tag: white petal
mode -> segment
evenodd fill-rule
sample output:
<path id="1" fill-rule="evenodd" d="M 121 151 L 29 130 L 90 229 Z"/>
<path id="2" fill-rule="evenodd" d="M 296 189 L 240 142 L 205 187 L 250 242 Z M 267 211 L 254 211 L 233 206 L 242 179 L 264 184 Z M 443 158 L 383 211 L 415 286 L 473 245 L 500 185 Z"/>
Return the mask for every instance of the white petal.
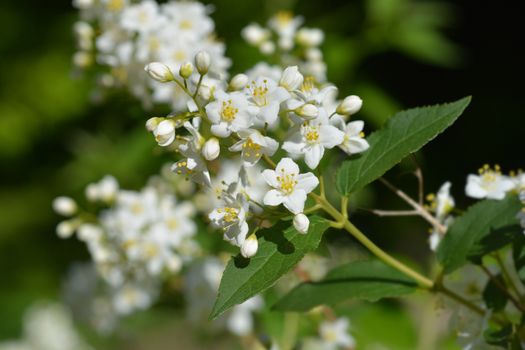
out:
<path id="1" fill-rule="evenodd" d="M 340 130 L 333 126 L 329 125 L 322 125 L 319 130 L 319 140 L 322 145 L 326 148 L 332 148 L 342 143 L 344 139 L 344 133 Z"/>
<path id="2" fill-rule="evenodd" d="M 483 198 L 487 196 L 487 191 L 481 187 L 479 177 L 475 175 L 468 175 L 467 179 L 467 183 L 465 191 L 467 196 L 475 198 Z"/>
<path id="3" fill-rule="evenodd" d="M 318 186 L 319 182 L 318 178 L 312 173 L 305 173 L 307 174 L 302 174 L 298 175 L 298 179 L 297 177 L 298 182 L 295 188 L 304 190 L 307 193 L 309 193 Z"/>
<path id="4" fill-rule="evenodd" d="M 264 137 L 266 145 L 265 153 L 270 156 L 272 156 L 276 151 L 278 149 L 279 143 L 273 139 L 269 137 Z"/>
<path id="5" fill-rule="evenodd" d="M 356 120 L 351 122 L 346 125 L 346 134 L 349 136 L 357 136 L 363 130 L 364 126 L 364 122 L 360 120 Z"/>
<path id="6" fill-rule="evenodd" d="M 304 206 L 307 196 L 304 190 L 298 189 L 296 189 L 289 195 L 285 197 L 284 198 L 283 204 L 288 210 L 294 214 L 298 214 L 304 211 Z"/>
<path id="7" fill-rule="evenodd" d="M 323 146 L 319 145 L 314 145 L 308 149 L 305 153 L 305 161 L 309 168 L 311 169 L 315 169 L 318 165 L 324 154 L 324 150 Z"/>
<path id="8" fill-rule="evenodd" d="M 279 111 L 279 103 L 275 102 L 273 102 L 266 106 L 261 108 L 259 114 L 262 121 L 267 123 L 269 124 L 273 124 L 277 119 Z"/>
<path id="9" fill-rule="evenodd" d="M 269 185 L 272 187 L 277 188 L 280 186 L 279 182 L 277 179 L 277 175 L 275 171 L 273 170 L 267 169 L 262 172 L 262 176 L 267 183 Z"/>
<path id="10" fill-rule="evenodd" d="M 285 141 L 282 146 L 282 149 L 293 155 L 298 155 L 303 153 L 304 151 L 305 143 L 302 142 L 298 143 L 290 141 Z"/>
<path id="11" fill-rule="evenodd" d="M 288 174 L 299 174 L 299 169 L 298 165 L 290 158 L 286 157 L 280 160 L 276 167 L 276 172 L 283 172 L 283 171 Z"/>
<path id="12" fill-rule="evenodd" d="M 215 101 L 210 103 L 204 108 L 206 109 L 206 113 L 210 121 L 215 124 L 219 122 L 220 120 L 219 110 L 218 101 Z"/>
<path id="13" fill-rule="evenodd" d="M 353 137 L 349 139 L 344 143 L 344 149 L 347 153 L 351 154 L 355 154 L 360 153 L 365 151 L 369 148 L 369 144 L 368 143 L 365 139 L 358 137 Z"/>
<path id="14" fill-rule="evenodd" d="M 282 203 L 283 203 L 284 198 L 281 192 L 274 189 L 266 193 L 265 198 L 264 196 L 263 203 L 266 205 L 276 206 Z"/>

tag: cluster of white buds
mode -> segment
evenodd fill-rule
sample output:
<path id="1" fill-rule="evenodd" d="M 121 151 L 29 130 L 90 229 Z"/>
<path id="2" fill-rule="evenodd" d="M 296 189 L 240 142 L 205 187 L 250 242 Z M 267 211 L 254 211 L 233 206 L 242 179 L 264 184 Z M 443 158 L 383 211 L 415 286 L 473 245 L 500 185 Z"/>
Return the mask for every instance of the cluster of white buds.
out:
<path id="1" fill-rule="evenodd" d="M 231 63 L 224 55 L 225 49 L 224 44 L 215 39 L 213 20 L 209 17 L 211 7 L 192 1 L 173 0 L 160 4 L 153 0 L 144 0 L 139 2 L 125 1 L 83 1 L 72 2 L 80 10 L 82 19 L 74 25 L 78 49 L 73 58 L 74 64 L 81 69 L 85 69 L 96 64 L 105 68 L 99 79 L 104 88 L 124 86 L 147 106 L 152 103 L 172 103 L 174 110 L 185 109 L 188 98 L 179 86 L 173 85 L 162 85 L 158 81 L 170 81 L 172 74 L 180 73 L 184 76 L 191 76 L 194 66 L 189 62 L 198 51 L 206 52 L 207 57 L 201 57 L 195 67 L 203 73 L 210 71 L 219 76 L 224 76 Z M 148 72 L 155 80 L 148 79 L 146 74 L 136 68 L 155 61 L 164 63 L 150 66 Z"/>
<path id="2" fill-rule="evenodd" d="M 323 31 L 317 28 L 300 27 L 303 23 L 303 18 L 299 16 L 294 17 L 292 13 L 287 11 L 282 11 L 273 16 L 267 23 L 267 27 L 263 27 L 256 23 L 252 23 L 243 29 L 242 34 L 243 38 L 250 44 L 258 48 L 263 55 L 273 55 L 277 50 L 281 55 L 281 61 L 286 65 L 298 65 L 305 74 L 315 77 L 319 81 L 326 81 L 326 65 L 323 60 L 323 55 L 319 47 L 324 40 L 324 35 Z"/>
<path id="3" fill-rule="evenodd" d="M 111 289 L 114 309 L 117 314 L 128 314 L 138 309 L 145 309 L 154 301 L 164 277 L 164 272 L 176 273 L 199 252 L 199 247 L 193 237 L 196 232 L 196 226 L 192 218 L 196 210 L 190 202 L 177 203 L 174 195 L 167 192 L 165 187 L 147 186 L 139 192 L 119 189 L 117 181 L 113 177 L 107 176 L 99 182 L 88 185 L 86 190 L 87 200 L 104 203 L 105 208 L 95 215 L 79 210 L 75 202 L 67 197 L 58 197 L 53 203 L 53 208 L 60 214 L 69 216 L 78 215 L 59 224 L 57 228 L 58 235 L 63 238 L 70 237 L 75 231 L 78 238 L 86 244 L 99 274 Z"/>
<path id="4" fill-rule="evenodd" d="M 213 225 L 223 230 L 225 239 L 240 248 L 241 254 L 248 258 L 256 255 L 258 247 L 256 232 L 264 223 L 264 215 L 281 204 L 294 216 L 293 223 L 298 232 L 306 234 L 309 228 L 309 219 L 304 213 L 307 196 L 318 186 L 320 180 L 311 172 L 301 172 L 300 167 L 301 158 L 309 169 L 316 169 L 327 150 L 337 147 L 350 155 L 365 151 L 369 146 L 363 135 L 364 122 L 358 120 L 346 123 L 345 119 L 359 111 L 363 102 L 356 96 L 349 96 L 339 103 L 335 100 L 337 89 L 331 85 L 322 86 L 312 77 L 305 77 L 296 65 L 277 72 L 258 65 L 257 72 L 248 72 L 234 76 L 230 82 L 208 79 L 209 67 L 213 65 L 210 55 L 205 52 L 198 52 L 194 58 L 195 69 L 181 70 L 177 76 L 165 65 L 158 62 L 150 63 L 145 68 L 152 78 L 166 85 L 176 85 L 182 88 L 191 100 L 187 105 L 187 110 L 172 114 L 164 118 L 152 117 L 146 123 L 146 128 L 153 133 L 158 144 L 184 156 L 173 164 L 172 171 L 201 185 L 206 193 L 211 192 L 213 205 L 209 218 Z M 230 158 L 243 164 L 234 177 L 217 185 L 217 164 L 225 164 Z M 261 170 L 264 193 L 255 196 L 250 193 L 251 184 L 247 177 L 248 170 L 261 165 L 268 169 Z M 276 165 L 271 158 L 279 153 L 279 160 Z"/>

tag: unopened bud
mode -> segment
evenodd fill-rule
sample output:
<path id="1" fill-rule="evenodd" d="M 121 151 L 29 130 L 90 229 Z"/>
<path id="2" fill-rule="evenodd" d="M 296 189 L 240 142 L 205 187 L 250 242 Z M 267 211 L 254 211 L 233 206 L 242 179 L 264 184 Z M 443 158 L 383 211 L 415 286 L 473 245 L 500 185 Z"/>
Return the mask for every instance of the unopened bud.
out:
<path id="1" fill-rule="evenodd" d="M 306 234 L 308 231 L 309 225 L 310 223 L 308 218 L 305 214 L 301 213 L 298 214 L 294 216 L 293 223 L 294 227 L 298 232 L 302 234 Z"/>
<path id="2" fill-rule="evenodd" d="M 288 67 L 283 71 L 282 76 L 279 82 L 279 85 L 289 91 L 295 90 L 299 88 L 303 82 L 304 78 L 302 74 L 299 71 L 297 66 Z"/>
<path id="3" fill-rule="evenodd" d="M 71 237 L 77 228 L 78 224 L 77 220 L 67 220 L 61 222 L 57 225 L 56 230 L 57 235 L 61 238 L 67 238 Z"/>
<path id="4" fill-rule="evenodd" d="M 147 64 L 144 69 L 148 73 L 150 77 L 160 82 L 167 82 L 175 80 L 173 74 L 168 66 L 162 63 L 158 62 L 154 62 Z"/>
<path id="5" fill-rule="evenodd" d="M 167 119 L 160 122 L 153 132 L 156 140 L 159 145 L 164 147 L 170 145 L 174 141 L 175 137 L 175 123 L 171 120 Z"/>
<path id="6" fill-rule="evenodd" d="M 54 211 L 58 214 L 65 216 L 70 216 L 76 213 L 76 212 L 78 208 L 76 203 L 72 198 L 63 196 L 62 196 L 55 198 L 52 204 L 53 208 Z"/>
<path id="7" fill-rule="evenodd" d="M 269 41 L 266 41 L 262 43 L 261 44 L 259 47 L 260 52 L 265 55 L 270 55 L 274 53 L 275 51 L 275 45 L 273 42 Z"/>
<path id="8" fill-rule="evenodd" d="M 294 112 L 300 116 L 306 119 L 313 119 L 317 117 L 319 113 L 318 109 L 315 105 L 308 103 L 307 103 L 295 109 Z"/>
<path id="9" fill-rule="evenodd" d="M 324 33 L 320 29 L 312 28 L 302 28 L 297 32 L 296 37 L 297 42 L 302 46 L 311 47 L 319 46 L 324 39 Z"/>
<path id="10" fill-rule="evenodd" d="M 220 152 L 220 144 L 218 139 L 214 137 L 213 137 L 206 141 L 205 143 L 202 150 L 202 154 L 205 159 L 209 161 L 216 159 L 219 156 Z"/>
<path id="11" fill-rule="evenodd" d="M 195 56 L 195 65 L 198 71 L 201 75 L 205 75 L 208 71 L 211 63 L 211 58 L 209 53 L 205 51 L 199 51 Z"/>
<path id="12" fill-rule="evenodd" d="M 160 122 L 162 122 L 164 119 L 165 118 L 153 117 L 147 120 L 145 125 L 147 130 L 150 132 L 152 132 L 156 129 Z"/>
<path id="13" fill-rule="evenodd" d="M 254 256 L 256 253 L 258 249 L 258 242 L 257 238 L 255 234 L 253 234 L 247 238 L 243 243 L 240 250 L 241 251 L 241 255 L 246 258 L 250 258 Z"/>
<path id="14" fill-rule="evenodd" d="M 186 63 L 182 64 L 179 70 L 179 74 L 182 78 L 187 79 L 190 77 L 193 72 L 193 70 L 194 68 L 192 63 L 190 62 L 184 62 Z"/>
<path id="15" fill-rule="evenodd" d="M 249 79 L 247 75 L 241 73 L 234 76 L 231 80 L 229 84 L 229 90 L 233 91 L 237 91 L 243 89 L 248 83 Z"/>
<path id="16" fill-rule="evenodd" d="M 361 109 L 363 101 L 360 97 L 355 95 L 350 95 L 352 96 L 347 96 L 338 106 L 336 110 L 336 113 L 342 115 L 352 115 L 356 113 Z"/>

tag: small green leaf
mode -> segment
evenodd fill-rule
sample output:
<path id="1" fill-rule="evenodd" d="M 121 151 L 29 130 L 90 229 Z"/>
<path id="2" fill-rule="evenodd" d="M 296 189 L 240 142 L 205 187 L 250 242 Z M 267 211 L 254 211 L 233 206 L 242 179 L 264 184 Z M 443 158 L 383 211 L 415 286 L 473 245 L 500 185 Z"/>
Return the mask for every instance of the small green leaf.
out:
<path id="1" fill-rule="evenodd" d="M 482 296 L 485 303 L 488 308 L 496 311 L 500 311 L 504 309 L 507 303 L 508 299 L 506 295 L 498 286 L 494 280 L 489 279 L 483 291 Z M 503 280 L 501 274 L 494 277 L 498 282 L 500 286 L 505 286 L 505 282 Z"/>
<path id="2" fill-rule="evenodd" d="M 292 311 L 307 311 L 314 307 L 322 304 L 333 305 L 351 298 L 362 299 L 373 301 L 387 297 L 393 297 L 411 293 L 418 287 L 416 282 L 398 271 L 378 260 L 358 261 L 340 266 L 330 271 L 322 281 L 303 283 L 295 288 L 274 305 L 274 309 Z"/>
<path id="3" fill-rule="evenodd" d="M 339 192 L 345 195 L 360 189 L 381 176 L 411 153 L 415 152 L 447 128 L 459 117 L 470 102 L 470 97 L 466 97 L 458 101 L 446 104 L 411 109 L 397 113 L 386 123 L 385 127 L 371 134 L 368 140 L 370 147 L 367 151 L 355 158 L 344 162 L 338 171 L 336 185 Z"/>
<path id="4" fill-rule="evenodd" d="M 521 207 L 521 203 L 516 196 L 510 196 L 500 201 L 496 200 L 484 200 L 470 207 L 463 215 L 456 219 L 447 232 L 438 249 L 437 256 L 439 261 L 444 268 L 444 272 L 449 273 L 464 265 L 468 259 L 478 264 L 482 256 L 498 249 L 518 238 L 523 234 L 516 216 Z"/>
<path id="5" fill-rule="evenodd" d="M 239 304 L 270 287 L 283 275 L 292 269 L 307 253 L 315 250 L 318 246 L 325 230 L 329 227 L 329 223 L 324 219 L 313 215 L 310 219 L 310 226 L 307 235 L 301 234 L 292 227 L 289 222 L 281 222 L 271 228 L 260 230 L 259 247 L 257 254 L 251 259 L 246 259 L 239 255 L 230 260 L 224 272 L 219 289 L 219 293 L 210 317 L 215 318 L 233 306 Z"/>

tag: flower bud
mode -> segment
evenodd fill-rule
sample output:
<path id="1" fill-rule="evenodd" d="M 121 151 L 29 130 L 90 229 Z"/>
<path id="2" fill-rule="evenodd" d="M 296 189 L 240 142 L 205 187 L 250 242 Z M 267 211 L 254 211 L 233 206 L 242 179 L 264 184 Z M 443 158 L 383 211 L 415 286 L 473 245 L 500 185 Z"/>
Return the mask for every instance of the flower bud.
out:
<path id="1" fill-rule="evenodd" d="M 169 67 L 166 65 L 162 63 L 158 62 L 154 62 L 147 64 L 144 68 L 151 78 L 160 82 L 166 82 L 173 81 L 174 77 Z"/>
<path id="2" fill-rule="evenodd" d="M 336 110 L 336 113 L 342 115 L 352 115 L 358 112 L 361 108 L 363 103 L 361 98 L 360 97 L 355 95 L 350 95 L 352 96 L 347 96 L 338 106 Z"/>
<path id="3" fill-rule="evenodd" d="M 309 225 L 310 223 L 308 218 L 305 214 L 301 213 L 298 214 L 294 216 L 293 223 L 294 227 L 298 232 L 302 234 L 306 234 L 308 231 Z"/>
<path id="4" fill-rule="evenodd" d="M 302 74 L 299 71 L 297 66 L 288 67 L 283 71 L 282 76 L 279 82 L 279 85 L 289 91 L 295 90 L 299 88 L 303 82 L 304 79 Z"/>
<path id="5" fill-rule="evenodd" d="M 296 39 L 299 44 L 306 47 L 314 47 L 320 45 L 324 39 L 324 34 L 322 30 L 314 28 L 301 28 L 296 35 Z"/>
<path id="6" fill-rule="evenodd" d="M 171 120 L 167 119 L 160 122 L 153 132 L 156 140 L 159 145 L 164 147 L 170 145 L 174 141 L 175 137 L 175 123 Z"/>
<path id="7" fill-rule="evenodd" d="M 193 72 L 193 70 L 194 68 L 192 63 L 190 62 L 184 62 L 186 63 L 182 64 L 179 70 L 179 74 L 182 78 L 187 79 L 190 77 Z"/>
<path id="8" fill-rule="evenodd" d="M 259 47 L 260 52 L 265 55 L 270 55 L 274 53 L 275 51 L 275 45 L 273 42 L 269 41 L 266 41 L 262 43 L 261 44 Z"/>
<path id="9" fill-rule="evenodd" d="M 67 238 L 71 237 L 77 228 L 79 223 L 75 220 L 67 220 L 61 222 L 57 225 L 56 230 L 57 235 L 61 238 Z"/>
<path id="10" fill-rule="evenodd" d="M 246 258 L 250 258 L 254 256 L 256 253 L 258 249 L 258 242 L 257 238 L 255 234 L 253 234 L 247 238 L 243 243 L 241 246 L 241 255 Z"/>
<path id="11" fill-rule="evenodd" d="M 73 62 L 74 66 L 81 68 L 86 68 L 92 65 L 93 63 L 93 59 L 92 55 L 88 52 L 84 51 L 78 51 L 74 53 L 73 58 Z"/>
<path id="12" fill-rule="evenodd" d="M 318 109 L 315 105 L 308 103 L 307 103 L 295 109 L 294 112 L 300 116 L 306 119 L 313 119 L 317 117 L 319 113 Z"/>
<path id="13" fill-rule="evenodd" d="M 72 198 L 63 196 L 62 196 L 55 198 L 52 204 L 53 210 L 58 214 L 65 216 L 70 216 L 76 213 L 76 212 L 78 208 L 76 203 Z"/>
<path id="14" fill-rule="evenodd" d="M 218 139 L 214 137 L 212 137 L 206 141 L 202 149 L 202 154 L 205 159 L 209 161 L 216 159 L 219 156 L 220 152 L 220 144 Z"/>
<path id="15" fill-rule="evenodd" d="M 156 129 L 160 122 L 162 122 L 164 119 L 165 118 L 153 117 L 146 121 L 146 128 L 149 132 L 153 132 Z"/>
<path id="16" fill-rule="evenodd" d="M 257 46 L 268 39 L 271 35 L 268 29 L 262 27 L 257 24 L 250 24 L 242 30 L 241 35 L 248 43 L 252 45 Z"/>
<path id="17" fill-rule="evenodd" d="M 233 91 L 237 91 L 243 89 L 248 83 L 249 79 L 247 75 L 241 73 L 234 76 L 231 80 L 229 84 L 229 90 Z"/>
<path id="18" fill-rule="evenodd" d="M 199 51 L 195 56 L 195 65 L 198 71 L 201 75 L 205 75 L 208 71 L 211 63 L 211 58 L 209 53 L 205 51 Z"/>
<path id="19" fill-rule="evenodd" d="M 100 240 L 101 236 L 103 235 L 103 231 L 102 230 L 99 226 L 89 223 L 84 223 L 86 224 L 81 224 L 78 228 L 77 232 L 77 236 L 81 241 L 88 242 L 92 242 Z"/>

